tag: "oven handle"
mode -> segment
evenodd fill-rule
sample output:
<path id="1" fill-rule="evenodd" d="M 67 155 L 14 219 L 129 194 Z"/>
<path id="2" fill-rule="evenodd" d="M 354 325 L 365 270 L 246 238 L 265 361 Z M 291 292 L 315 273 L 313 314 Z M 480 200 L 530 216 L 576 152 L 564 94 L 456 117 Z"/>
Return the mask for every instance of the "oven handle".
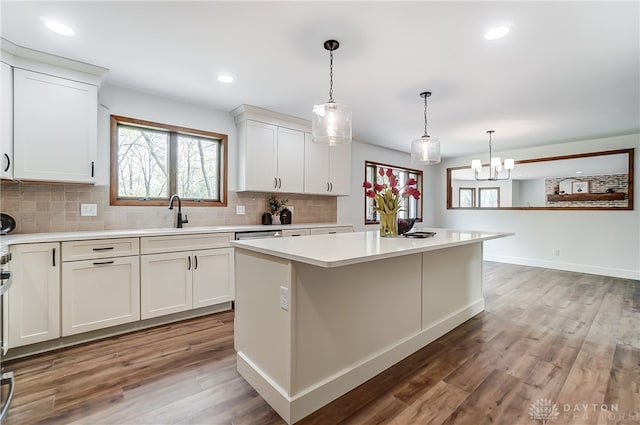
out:
<path id="1" fill-rule="evenodd" d="M 0 380 L 0 384 L 9 383 L 9 391 L 0 412 L 0 423 L 2 423 L 7 415 L 8 409 L 13 397 L 14 393 L 14 377 L 13 372 L 6 372 L 1 375 Z"/>
<path id="2" fill-rule="evenodd" d="M 2 271 L 1 274 L 2 282 L 3 282 L 1 286 L 0 287 L 0 296 L 4 295 L 9 289 L 13 283 L 13 281 L 11 278 L 11 272 L 9 271 Z"/>

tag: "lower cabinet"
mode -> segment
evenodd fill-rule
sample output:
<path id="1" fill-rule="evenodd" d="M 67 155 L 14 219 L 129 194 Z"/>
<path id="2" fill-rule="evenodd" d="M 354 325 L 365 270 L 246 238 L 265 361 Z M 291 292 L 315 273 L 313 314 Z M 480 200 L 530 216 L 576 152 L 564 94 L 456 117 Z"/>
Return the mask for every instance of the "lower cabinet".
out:
<path id="1" fill-rule="evenodd" d="M 214 249 L 141 255 L 141 318 L 145 319 L 226 302 L 233 300 L 235 295 L 233 248 L 219 248 Z"/>
<path id="2" fill-rule="evenodd" d="M 344 226 L 340 227 L 336 227 L 318 228 L 314 228 L 310 229 L 310 235 L 334 234 L 339 233 L 349 233 L 353 232 L 353 228 L 350 226 Z"/>
<path id="3" fill-rule="evenodd" d="M 136 321 L 140 319 L 140 277 L 139 256 L 124 257 L 65 262 L 62 269 L 62 337 L 89 331 Z"/>
<path id="4" fill-rule="evenodd" d="M 54 339 L 60 337 L 60 246 L 58 242 L 48 243 L 22 244 L 11 246 L 12 261 L 8 265 L 13 274 L 13 284 L 7 294 L 9 348 L 13 348 Z"/>

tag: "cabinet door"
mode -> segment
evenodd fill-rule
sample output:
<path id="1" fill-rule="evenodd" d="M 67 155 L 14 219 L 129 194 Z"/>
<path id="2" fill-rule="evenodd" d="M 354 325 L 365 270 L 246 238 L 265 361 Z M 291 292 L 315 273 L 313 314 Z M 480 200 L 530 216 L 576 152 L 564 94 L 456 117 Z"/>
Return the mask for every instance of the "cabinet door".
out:
<path id="1" fill-rule="evenodd" d="M 278 132 L 277 154 L 278 186 L 276 190 L 289 193 L 302 193 L 304 188 L 304 132 L 285 128 L 279 127 Z"/>
<path id="2" fill-rule="evenodd" d="M 60 254 L 59 243 L 48 243 L 28 244 L 11 246 L 12 259 L 10 267 L 14 281 L 12 287 L 8 292 L 9 348 L 13 348 L 30 344 L 54 339 L 60 337 Z"/>
<path id="3" fill-rule="evenodd" d="M 50 181 L 94 183 L 94 168 L 97 145 L 97 86 L 16 68 L 14 72 L 14 178 L 21 179 Z"/>
<path id="4" fill-rule="evenodd" d="M 140 319 L 140 293 L 139 256 L 126 257 L 66 262 L 62 265 L 62 335 L 66 336 L 117 325 L 132 322 Z"/>
<path id="5" fill-rule="evenodd" d="M 9 179 L 13 178 L 13 70 L 11 66 L 2 61 L 1 80 L 1 86 L 0 90 L 1 96 L 1 122 L 2 126 L 0 136 L 0 168 L 0 177 Z"/>
<path id="6" fill-rule="evenodd" d="M 305 175 L 304 182 L 304 192 L 312 194 L 325 194 L 329 193 L 329 145 L 316 143 L 312 143 L 312 134 L 305 133 L 304 171 Z"/>
<path id="7" fill-rule="evenodd" d="M 329 149 L 329 169 L 330 193 L 333 195 L 350 195 L 351 173 L 351 144 L 344 144 L 342 145 L 331 146 Z"/>
<path id="8" fill-rule="evenodd" d="M 246 143 L 245 156 L 246 190 L 269 191 L 273 191 L 277 189 L 277 171 L 276 173 L 277 159 L 276 152 L 278 131 L 276 126 L 248 120 L 246 122 Z"/>
<path id="9" fill-rule="evenodd" d="M 171 253 L 144 255 L 140 256 L 141 278 L 141 318 L 145 319 L 192 309 L 192 261 L 190 252 L 179 252 Z"/>
<path id="10" fill-rule="evenodd" d="M 193 308 L 204 307 L 234 300 L 235 296 L 235 281 L 233 248 L 224 248 L 222 249 L 201 250 L 193 252 Z"/>

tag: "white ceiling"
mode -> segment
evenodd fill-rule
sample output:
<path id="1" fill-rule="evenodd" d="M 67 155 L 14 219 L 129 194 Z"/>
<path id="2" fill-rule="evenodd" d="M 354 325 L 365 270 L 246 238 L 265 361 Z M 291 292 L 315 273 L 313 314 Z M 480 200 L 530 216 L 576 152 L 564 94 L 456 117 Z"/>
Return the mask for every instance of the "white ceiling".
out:
<path id="1" fill-rule="evenodd" d="M 1 1 L 1 36 L 15 44 L 108 68 L 106 83 L 229 111 L 244 103 L 308 119 L 313 104 L 327 102 L 329 55 L 322 46 L 325 39 L 336 38 L 341 44 L 334 57 L 334 99 L 353 108 L 354 139 L 408 152 L 411 140 L 423 135 L 423 102 L 418 93 L 428 90 L 434 94 L 429 99 L 429 134 L 440 139 L 443 157 L 478 153 L 487 150 L 486 130 L 495 129 L 494 150 L 498 151 L 640 131 L 640 2 L 614 2 L 211 2 L 152 1 L 136 2 L 19 2 Z M 77 36 L 69 38 L 54 34 L 43 26 L 44 18 L 55 18 L 74 28 Z M 512 30 L 505 38 L 490 42 L 482 37 L 487 29 L 507 22 Z M 216 75 L 225 70 L 237 78 L 233 85 L 217 83 Z"/>

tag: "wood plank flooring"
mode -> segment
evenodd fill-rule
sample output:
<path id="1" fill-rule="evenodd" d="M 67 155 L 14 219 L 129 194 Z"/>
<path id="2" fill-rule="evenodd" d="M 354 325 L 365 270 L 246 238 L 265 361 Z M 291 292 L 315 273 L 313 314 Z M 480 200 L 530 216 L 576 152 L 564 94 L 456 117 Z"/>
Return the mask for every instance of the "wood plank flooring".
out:
<path id="1" fill-rule="evenodd" d="M 374 378 L 299 422 L 304 425 L 359 424 L 431 425 L 452 424 L 542 424 L 542 419 L 529 417 L 530 405 L 543 398 L 555 402 L 558 413 L 548 424 L 640 424 L 640 281 L 620 279 L 512 265 L 484 262 L 484 290 L 487 303 L 486 311 Z M 226 312 L 82 345 L 8 363 L 4 369 L 15 371 L 16 393 L 5 424 L 285 424 L 279 417 L 236 372 L 233 342 L 233 312 Z"/>

